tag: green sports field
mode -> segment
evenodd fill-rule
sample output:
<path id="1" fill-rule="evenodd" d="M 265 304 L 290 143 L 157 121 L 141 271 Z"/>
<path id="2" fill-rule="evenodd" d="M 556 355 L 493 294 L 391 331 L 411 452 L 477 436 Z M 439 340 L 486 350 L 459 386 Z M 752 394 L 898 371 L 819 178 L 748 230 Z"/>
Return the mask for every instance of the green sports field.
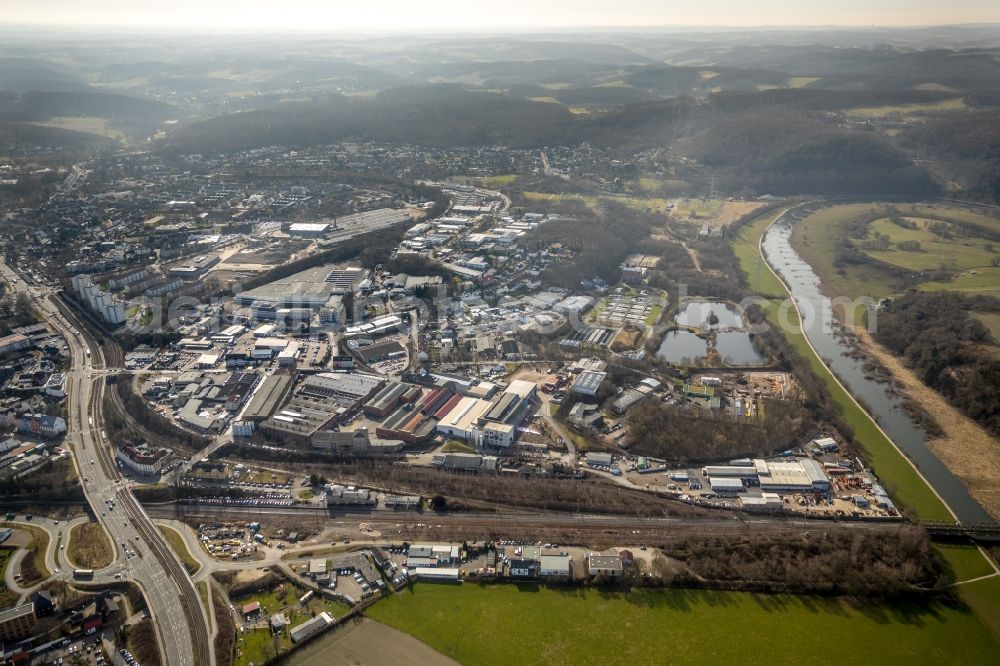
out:
<path id="1" fill-rule="evenodd" d="M 983 664 L 992 663 L 999 646 L 984 625 L 963 604 L 854 604 L 841 600 L 816 597 L 670 589 L 623 592 L 576 588 L 554 589 L 531 585 L 418 584 L 368 610 L 368 616 L 415 636 L 440 652 L 466 665 L 508 664 L 677 664 L 735 663 L 744 664 Z"/>

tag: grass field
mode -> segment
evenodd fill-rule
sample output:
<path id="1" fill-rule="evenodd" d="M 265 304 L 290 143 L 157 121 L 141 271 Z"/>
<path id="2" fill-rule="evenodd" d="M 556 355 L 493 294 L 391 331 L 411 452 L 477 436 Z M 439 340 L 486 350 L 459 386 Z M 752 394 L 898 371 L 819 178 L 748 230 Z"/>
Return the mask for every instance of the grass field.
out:
<path id="1" fill-rule="evenodd" d="M 111 564 L 114 554 L 113 547 L 109 538 L 99 524 L 95 522 L 87 522 L 74 526 L 69 533 L 69 544 L 67 556 L 75 564 L 82 568 L 100 569 Z"/>
<path id="2" fill-rule="evenodd" d="M 986 294 L 1000 292 L 1000 267 L 989 267 L 958 273 L 952 280 L 945 282 L 924 282 L 919 285 L 920 290 L 933 291 L 959 291 L 971 294 L 981 293 Z"/>
<path id="3" fill-rule="evenodd" d="M 980 620 L 991 632 L 995 641 L 1000 642 L 1000 594 L 1000 576 L 990 578 L 959 586 L 959 598 L 973 610 Z"/>
<path id="4" fill-rule="evenodd" d="M 907 269 L 918 271 L 952 267 L 957 273 L 951 281 L 924 282 L 918 285 L 919 289 L 960 291 L 970 293 L 1000 292 L 1000 268 L 989 265 L 998 252 L 986 249 L 987 240 L 959 235 L 950 240 L 938 238 L 926 230 L 927 220 L 970 224 L 994 231 L 1000 230 L 1000 219 L 962 208 L 933 205 L 907 205 L 897 205 L 900 214 L 918 221 L 922 228 L 909 231 L 886 220 L 878 220 L 872 224 L 873 230 L 889 235 L 894 244 L 902 240 L 919 240 L 923 249 L 919 252 L 907 252 L 894 247 L 885 251 L 866 251 L 872 258 Z M 866 296 L 881 298 L 889 296 L 902 287 L 900 279 L 888 269 L 875 263 L 851 266 L 839 271 L 833 261 L 846 235 L 846 226 L 852 221 L 876 209 L 873 204 L 847 204 L 823 208 L 797 224 L 792 237 L 794 247 L 819 275 L 827 288 L 837 294 L 853 297 Z"/>
<path id="5" fill-rule="evenodd" d="M 766 298 L 784 298 L 787 294 L 782 284 L 769 270 L 759 252 L 758 241 L 766 229 L 783 211 L 779 210 L 763 215 L 743 225 L 731 244 L 733 250 L 739 262 L 741 270 L 748 285 L 757 293 Z"/>
<path id="6" fill-rule="evenodd" d="M 792 238 L 793 245 L 803 259 L 811 265 L 826 286 L 839 294 L 851 297 L 868 296 L 882 298 L 890 295 L 893 290 L 891 286 L 894 279 L 891 274 L 875 265 L 856 265 L 841 273 L 834 265 L 835 254 L 844 237 L 844 227 L 850 221 L 868 213 L 874 208 L 871 204 L 848 204 L 823 208 L 796 224 Z"/>
<path id="7" fill-rule="evenodd" d="M 48 533 L 43 529 L 37 527 L 4 522 L 0 522 L 0 527 L 12 527 L 29 533 L 32 539 L 27 547 L 30 553 L 22 559 L 20 572 L 24 577 L 21 586 L 29 587 L 50 577 L 51 573 L 46 565 L 45 555 L 50 539 Z"/>
<path id="8" fill-rule="evenodd" d="M 552 589 L 528 585 L 443 585 L 420 583 L 370 608 L 368 616 L 413 635 L 445 655 L 467 665 L 526 663 L 549 664 L 699 664 L 706 663 L 775 664 L 787 663 L 832 664 L 903 664 L 907 663 L 990 664 L 1000 646 L 971 611 L 960 604 L 855 604 L 827 598 L 706 591 L 673 590 L 614 592 L 595 589 Z"/>
<path id="9" fill-rule="evenodd" d="M 497 188 L 511 185 L 518 180 L 518 174 L 507 174 L 501 175 L 483 177 L 478 180 L 484 186 Z"/>
<path id="10" fill-rule="evenodd" d="M 359 618 L 342 625 L 289 656 L 286 662 L 289 666 L 326 666 L 331 663 L 331 655 L 336 655 L 337 663 L 357 665 L 416 664 L 423 666 L 454 666 L 456 662 L 442 655 L 417 639 L 389 626 L 364 618 Z"/>
<path id="11" fill-rule="evenodd" d="M 965 581 L 988 575 L 994 572 L 993 568 L 978 549 L 970 545 L 960 544 L 935 544 L 935 548 L 951 568 L 956 581 Z"/>
<path id="12" fill-rule="evenodd" d="M 0 547 L 0 608 L 6 608 L 13 605 L 18 601 L 19 597 L 16 593 L 7 588 L 5 581 L 6 571 L 9 561 L 15 551 L 13 548 Z"/>
<path id="13" fill-rule="evenodd" d="M 526 191 L 522 195 L 530 201 L 548 202 L 571 201 L 581 201 L 591 208 L 596 209 L 599 205 L 601 199 L 613 200 L 641 210 L 651 210 L 661 213 L 666 213 L 672 200 L 659 197 L 646 197 L 615 195 L 600 196 L 573 194 L 555 194 L 542 192 Z"/>
<path id="14" fill-rule="evenodd" d="M 107 119 L 98 117 L 84 117 L 54 117 L 48 121 L 31 123 L 41 126 L 50 127 L 94 134 L 121 141 L 125 139 L 124 134 L 118 130 L 110 128 Z"/>
<path id="15" fill-rule="evenodd" d="M 1000 313 L 977 313 L 972 315 L 987 327 L 996 342 L 1000 343 Z M 998 281 L 1000 281 L 1000 275 L 998 275 Z"/>
<path id="16" fill-rule="evenodd" d="M 185 567 L 190 575 L 194 575 L 201 567 L 200 562 L 194 558 L 188 549 L 183 539 L 182 535 L 172 528 L 162 525 L 157 525 L 167 542 L 177 555 L 181 562 Z"/>
<path id="17" fill-rule="evenodd" d="M 456 439 L 449 439 L 441 450 L 446 453 L 475 453 L 475 449 L 464 442 Z"/>
<path id="18" fill-rule="evenodd" d="M 915 271 L 934 270 L 943 267 L 958 269 L 975 269 L 989 267 L 992 260 L 996 257 L 1000 257 L 1000 251 L 987 249 L 988 242 L 980 238 L 959 237 L 961 230 L 949 224 L 956 237 L 949 239 L 943 238 L 931 232 L 928 227 L 936 221 L 930 219 L 907 217 L 906 219 L 916 225 L 914 229 L 904 228 L 893 223 L 886 218 L 874 221 L 869 227 L 870 234 L 876 233 L 889 238 L 891 246 L 886 250 L 865 250 L 867 255 L 890 264 Z M 914 241 L 920 243 L 921 249 L 917 251 L 907 251 L 898 248 L 899 242 Z"/>
<path id="19" fill-rule="evenodd" d="M 207 581 L 203 580 L 196 584 L 196 585 L 206 618 L 211 618 L 212 614 L 211 592 Z"/>
<path id="20" fill-rule="evenodd" d="M 857 108 L 848 110 L 846 115 L 857 118 L 865 118 L 908 117 L 944 111 L 964 110 L 967 106 L 963 98 L 958 97 L 930 103 L 918 103 L 887 106 Z"/>

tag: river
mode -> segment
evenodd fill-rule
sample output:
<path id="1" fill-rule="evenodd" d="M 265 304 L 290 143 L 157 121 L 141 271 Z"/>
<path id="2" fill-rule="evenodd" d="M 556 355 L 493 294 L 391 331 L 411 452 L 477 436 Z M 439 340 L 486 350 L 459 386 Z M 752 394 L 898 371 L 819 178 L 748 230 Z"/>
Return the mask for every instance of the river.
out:
<path id="1" fill-rule="evenodd" d="M 787 284 L 804 316 L 806 335 L 820 356 L 856 398 L 865 405 L 885 432 L 915 465 L 962 522 L 994 522 L 992 518 L 970 494 L 967 489 L 928 448 L 924 431 L 914 424 L 902 408 L 902 398 L 889 394 L 888 386 L 867 378 L 863 360 L 852 358 L 850 346 L 833 332 L 830 302 L 820 292 L 820 279 L 809 264 L 796 253 L 790 241 L 793 226 L 797 219 L 794 209 L 779 218 L 767 231 L 762 242 L 766 260 Z"/>

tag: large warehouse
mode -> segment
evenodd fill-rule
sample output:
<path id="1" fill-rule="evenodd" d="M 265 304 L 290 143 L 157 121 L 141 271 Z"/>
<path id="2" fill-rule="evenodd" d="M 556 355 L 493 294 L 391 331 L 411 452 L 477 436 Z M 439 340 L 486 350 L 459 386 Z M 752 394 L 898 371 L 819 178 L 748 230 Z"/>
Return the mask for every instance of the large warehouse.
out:
<path id="1" fill-rule="evenodd" d="M 742 488 L 744 481 L 748 481 L 766 491 L 808 492 L 812 491 L 824 492 L 830 489 L 830 481 L 821 463 L 808 457 L 777 461 L 768 461 L 756 458 L 746 465 L 730 465 L 706 466 L 703 470 L 703 474 L 710 479 L 713 490 L 724 489 L 730 491 L 738 490 L 734 481 Z"/>

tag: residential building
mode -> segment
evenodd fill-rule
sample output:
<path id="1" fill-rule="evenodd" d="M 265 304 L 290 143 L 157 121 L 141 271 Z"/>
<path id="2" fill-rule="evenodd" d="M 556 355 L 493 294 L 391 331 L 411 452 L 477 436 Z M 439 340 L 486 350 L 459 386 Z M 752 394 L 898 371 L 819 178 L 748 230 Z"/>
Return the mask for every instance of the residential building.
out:
<path id="1" fill-rule="evenodd" d="M 136 474 L 152 476 L 160 474 L 168 462 L 172 459 L 173 455 L 168 449 L 150 447 L 145 444 L 136 445 L 126 442 L 124 444 L 116 448 L 116 457 L 126 469 Z"/>
<path id="2" fill-rule="evenodd" d="M 0 643 L 15 641 L 30 636 L 37 622 L 33 603 L 27 603 L 0 611 Z"/>
<path id="3" fill-rule="evenodd" d="M 17 426 L 18 432 L 48 438 L 54 438 L 63 436 L 67 430 L 67 425 L 63 418 L 54 416 L 39 414 L 26 414 L 20 417 Z"/>

